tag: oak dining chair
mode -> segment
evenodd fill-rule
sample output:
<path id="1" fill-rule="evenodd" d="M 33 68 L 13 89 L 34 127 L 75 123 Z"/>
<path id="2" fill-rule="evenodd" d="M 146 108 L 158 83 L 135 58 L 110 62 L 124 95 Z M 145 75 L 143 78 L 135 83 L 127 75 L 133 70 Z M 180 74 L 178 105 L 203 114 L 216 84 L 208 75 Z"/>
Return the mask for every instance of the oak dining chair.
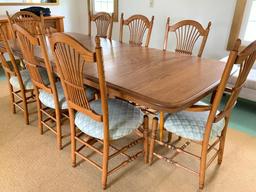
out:
<path id="1" fill-rule="evenodd" d="M 21 51 L 23 55 L 24 62 L 28 70 L 35 88 L 35 92 L 37 101 L 38 119 L 38 125 L 40 129 L 40 133 L 43 134 L 43 128 L 44 126 L 50 130 L 57 135 L 57 144 L 60 150 L 62 146 L 61 123 L 61 110 L 67 109 L 65 99 L 60 86 L 55 81 L 54 75 L 52 71 L 48 56 L 47 50 L 45 46 L 45 38 L 44 38 L 40 23 L 36 23 L 37 26 L 34 25 L 33 31 L 28 31 L 24 28 L 17 24 L 12 24 L 15 36 L 18 40 Z M 46 68 L 48 81 L 45 82 L 39 72 L 41 68 L 40 63 L 35 57 L 34 50 L 36 46 L 40 47 L 40 51 L 44 58 L 44 63 Z M 56 125 L 56 131 L 50 124 L 53 120 Z M 43 102 L 46 107 L 41 106 Z M 53 113 L 50 109 L 54 109 Z M 44 118 L 45 115 L 48 118 Z"/>
<path id="2" fill-rule="evenodd" d="M 48 53 L 46 46 L 46 38 L 43 32 L 41 23 L 38 23 L 32 32 L 32 34 L 24 28 L 17 24 L 13 24 L 14 33 L 19 43 L 23 56 L 24 62 L 29 71 L 33 84 L 35 88 L 35 92 L 37 101 L 38 117 L 38 125 L 40 129 L 42 135 L 44 131 L 43 128 L 45 127 L 54 133 L 57 137 L 57 146 L 60 150 L 63 147 L 62 140 L 65 136 L 63 136 L 62 131 L 62 119 L 69 119 L 67 112 L 66 114 L 68 108 L 63 89 L 60 82 L 56 80 L 49 58 Z M 49 81 L 47 84 L 42 78 L 39 72 L 41 68 L 40 61 L 36 59 L 35 53 L 36 47 L 40 48 L 40 52 L 44 60 L 44 65 L 46 69 Z M 88 96 L 92 101 L 94 98 L 94 89 L 88 89 Z"/>
<path id="3" fill-rule="evenodd" d="M 151 35 L 154 21 L 154 16 L 152 16 L 151 21 L 146 17 L 142 15 L 134 15 L 128 18 L 129 19 L 124 19 L 124 15 L 122 12 L 121 16 L 120 27 L 120 42 L 123 42 L 123 40 L 124 26 L 127 26 L 129 29 L 130 36 L 129 37 L 129 44 L 135 45 L 142 46 L 145 33 L 147 32 L 145 47 L 148 47 L 150 42 Z"/>
<path id="4" fill-rule="evenodd" d="M 43 15 L 40 15 L 40 17 L 31 12 L 25 11 L 19 11 L 14 14 L 15 15 L 10 16 L 9 12 L 7 10 L 6 13 L 8 20 L 9 25 L 11 29 L 12 37 L 12 39 L 15 39 L 14 31 L 12 26 L 14 25 L 12 24 L 17 24 L 21 26 L 27 30 L 31 33 L 34 32 L 34 27 L 37 26 L 37 23 L 42 23 L 40 24 L 44 27 L 42 28 L 45 29 L 45 27 Z M 25 67 L 22 59 L 20 59 L 20 64 L 21 62 L 22 67 Z M 45 30 L 44 33 L 46 33 Z"/>
<path id="5" fill-rule="evenodd" d="M 105 38 L 111 39 L 112 37 L 113 23 L 114 12 L 111 16 L 109 13 L 104 12 L 100 12 L 93 15 L 90 11 L 89 13 L 88 18 L 88 23 L 89 35 L 93 34 L 92 33 L 92 22 L 94 22 L 96 27 L 96 32 L 97 30 L 96 36 L 100 37 Z"/>
<path id="6" fill-rule="evenodd" d="M 151 36 L 152 31 L 154 22 L 154 16 L 152 16 L 151 21 L 146 17 L 143 15 L 135 15 L 131 16 L 127 19 L 124 19 L 124 13 L 121 14 L 120 29 L 120 42 L 124 42 L 123 41 L 124 26 L 127 26 L 129 30 L 130 35 L 129 36 L 129 44 L 138 46 L 142 46 L 144 38 L 146 31 L 147 31 L 146 41 L 145 43 L 145 47 L 148 47 L 150 42 Z M 155 110 L 147 108 L 146 106 L 142 106 L 132 102 L 130 102 L 140 108 L 146 114 L 154 114 L 155 112 Z"/>
<path id="7" fill-rule="evenodd" d="M 43 15 L 41 13 L 41 16 L 38 16 L 31 12 L 25 11 L 20 11 L 15 13 L 14 15 L 10 16 L 9 12 L 7 11 L 6 10 L 6 14 L 8 18 L 9 26 L 11 26 L 13 37 L 14 38 L 15 38 L 13 26 L 13 24 L 17 24 L 24 28 L 29 32 L 31 33 L 35 32 L 35 31 L 34 27 L 37 26 L 38 23 L 41 23 L 43 30 L 45 30 L 45 27 Z M 45 31 L 42 32 L 45 34 Z"/>
<path id="8" fill-rule="evenodd" d="M 192 55 L 193 53 L 194 48 L 197 42 L 201 38 L 202 38 L 201 42 L 201 46 L 197 55 L 199 57 L 203 56 L 202 55 L 207 41 L 211 26 L 211 22 L 209 22 L 207 27 L 205 30 L 203 27 L 199 22 L 192 20 L 184 20 L 177 23 L 173 25 L 170 25 L 170 17 L 168 17 L 167 20 L 165 35 L 164 40 L 164 49 L 162 50 L 166 51 L 167 49 L 168 41 L 169 37 L 169 33 L 175 33 L 176 41 L 176 45 L 175 52 L 184 54 L 188 55 Z M 160 139 L 162 142 L 163 136 L 164 115 L 163 112 L 160 112 L 160 134 Z M 171 142 L 172 135 L 173 134 L 169 133 L 169 139 Z"/>
<path id="9" fill-rule="evenodd" d="M 176 41 L 176 45 L 175 52 L 181 53 L 183 54 L 192 55 L 195 45 L 200 38 L 202 38 L 201 45 L 199 51 L 197 55 L 199 57 L 201 57 L 203 53 L 208 37 L 209 32 L 211 27 L 211 22 L 209 22 L 207 27 L 205 30 L 203 27 L 199 22 L 192 20 L 184 20 L 177 23 L 173 25 L 170 25 L 170 18 L 168 17 L 166 26 L 166 30 L 164 40 L 164 50 L 167 50 L 169 33 L 175 33 Z"/>
<path id="10" fill-rule="evenodd" d="M 76 160 L 77 156 L 94 166 L 102 172 L 102 186 L 104 190 L 107 186 L 107 177 L 134 160 L 144 152 L 145 162 L 147 162 L 148 144 L 147 139 L 148 121 L 148 117 L 143 114 L 140 110 L 127 102 L 121 100 L 108 98 L 104 70 L 102 51 L 100 43 L 100 38 L 96 36 L 96 46 L 95 51 L 90 51 L 75 39 L 67 34 L 56 33 L 50 37 L 51 47 L 55 57 L 57 67 L 64 90 L 67 99 L 70 117 L 72 152 L 72 166 L 76 166 Z M 90 102 L 84 89 L 84 74 L 86 69 L 86 65 L 95 65 L 99 79 L 100 99 Z M 119 148 L 113 145 L 113 141 L 121 139 L 129 135 L 135 131 L 138 135 L 135 140 L 123 147 Z M 115 157 L 121 155 L 126 159 L 115 167 L 110 169 L 109 165 L 109 161 Z M 126 151 L 140 143 L 144 141 L 144 150 L 140 150 L 133 155 L 127 153 Z M 102 162 L 100 163 L 92 159 L 91 155 L 86 156 L 84 151 L 91 151 L 102 157 Z M 137 131 L 140 127 L 144 132 Z"/>
<path id="11" fill-rule="evenodd" d="M 13 24 L 17 24 L 24 28 L 29 32 L 32 34 L 34 31 L 35 33 L 34 27 L 38 24 L 36 23 L 41 23 L 42 27 L 42 33 L 48 35 L 56 32 L 58 31 L 54 28 L 50 26 L 46 27 L 44 19 L 43 13 L 40 14 L 40 16 L 38 16 L 35 14 L 31 12 L 25 11 L 20 11 L 11 16 L 10 15 L 8 11 L 6 11 L 6 14 L 8 18 L 9 25 L 11 26 L 11 30 L 13 35 L 13 38 L 15 38 L 12 26 Z"/>
<path id="12" fill-rule="evenodd" d="M 171 143 L 161 141 L 155 138 L 158 125 L 158 118 L 154 117 L 152 132 L 149 157 L 150 164 L 152 164 L 154 156 L 167 162 L 199 175 L 199 185 L 200 189 L 203 189 L 205 184 L 205 176 L 206 170 L 217 157 L 218 159 L 218 164 L 222 164 L 225 143 L 227 130 L 232 110 L 236 104 L 238 96 L 255 61 L 256 59 L 256 41 L 251 44 L 242 51 L 238 52 L 241 42 L 239 39 L 231 52 L 221 79 L 220 83 L 214 96 L 212 104 L 208 104 L 201 102 L 195 104 L 195 105 L 184 111 L 171 114 L 166 112 L 165 116 L 164 127 L 167 132 L 173 133 L 180 137 L 184 138 L 186 141 L 183 146 L 180 142 L 174 141 Z M 180 154 L 187 155 L 191 157 L 194 157 L 200 161 L 199 171 L 194 170 L 175 160 L 176 156 Z M 239 63 L 241 66 L 240 72 L 234 87 L 230 88 L 226 88 L 228 80 L 230 76 L 235 63 Z M 169 158 L 154 151 L 155 143 L 168 148 L 174 151 L 173 155 Z M 201 144 L 201 150 L 200 154 L 196 154 L 187 149 L 186 148 L 192 143 Z M 224 91 L 229 91 L 230 96 L 224 106 L 225 107 L 220 107 Z"/>
<path id="13" fill-rule="evenodd" d="M 8 85 L 11 98 L 12 110 L 12 111 L 15 115 L 16 111 L 16 107 L 17 108 L 24 112 L 24 117 L 26 125 L 27 124 L 29 124 L 29 117 L 28 104 L 35 102 L 34 88 L 30 77 L 27 69 L 21 69 L 20 71 L 20 68 L 16 61 L 12 50 L 7 39 L 7 35 L 1 25 L 0 27 L 0 36 L 5 49 L 4 50 L 0 50 L 0 59 L 8 81 Z M 41 74 L 44 78 L 47 75 L 44 70 L 40 70 Z M 7 62 L 6 59 L 5 55 L 9 57 L 10 62 Z"/>

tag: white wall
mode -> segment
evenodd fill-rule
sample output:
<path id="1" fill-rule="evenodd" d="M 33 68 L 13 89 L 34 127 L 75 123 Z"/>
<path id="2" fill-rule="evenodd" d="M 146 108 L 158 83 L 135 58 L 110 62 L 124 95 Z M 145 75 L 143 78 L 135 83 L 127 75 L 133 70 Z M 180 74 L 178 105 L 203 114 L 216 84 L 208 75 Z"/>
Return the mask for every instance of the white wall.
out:
<path id="1" fill-rule="evenodd" d="M 80 27 L 80 22 L 79 24 L 80 18 L 80 6 L 79 8 L 80 2 L 84 1 L 86 0 L 60 0 L 60 4 L 56 6 L 48 6 L 50 5 L 44 6 L 50 8 L 52 12 L 52 15 L 65 16 L 64 22 L 65 30 L 66 31 L 70 31 L 81 32 L 79 31 Z M 7 12 L 8 10 L 10 14 L 12 14 L 18 11 L 23 8 L 31 6 L 29 5 L 27 6 L 0 6 L 0 16 L 4 16 L 7 9 Z"/>
<path id="2" fill-rule="evenodd" d="M 149 17 L 153 15 L 155 16 L 155 21 L 150 46 L 153 47 L 162 49 L 163 45 L 164 31 L 167 17 L 170 16 L 172 23 L 185 19 L 193 19 L 198 21 L 205 26 L 207 25 L 209 21 L 212 21 L 212 27 L 207 44 L 205 49 L 204 56 L 211 58 L 220 58 L 227 55 L 226 48 L 235 7 L 236 0 L 155 0 L 153 9 L 149 7 L 149 0 L 119 0 L 119 16 L 123 11 L 126 18 L 133 14 L 143 14 Z M 87 27 L 88 17 L 86 0 L 60 0 L 60 5 L 50 7 L 54 15 L 65 15 L 65 30 L 83 33 L 87 33 Z M 12 13 L 20 9 L 22 7 L 12 6 L 14 7 L 0 6 L 0 15 L 5 15 L 5 10 L 9 10 Z M 113 39 L 118 40 L 119 38 L 119 23 L 114 24 Z M 170 40 L 170 48 L 174 47 Z"/>
<path id="3" fill-rule="evenodd" d="M 209 21 L 212 21 L 212 27 L 207 44 L 205 49 L 204 56 L 212 58 L 220 58 L 227 55 L 226 48 L 233 17 L 236 1 L 234 0 L 154 0 L 154 7 L 152 8 L 149 7 L 149 0 L 119 0 L 119 16 L 123 11 L 126 18 L 133 14 L 143 14 L 149 17 L 153 15 L 155 16 L 155 21 L 150 46 L 153 47 L 162 49 L 163 45 L 163 42 L 166 20 L 169 15 L 172 23 L 179 21 L 183 19 L 193 19 L 199 21 L 202 25 L 206 27 Z M 81 31 L 87 32 L 87 13 L 84 8 L 86 3 L 82 3 L 80 9 L 80 18 L 83 18 L 83 22 L 81 22 Z M 119 24 L 114 24 L 113 39 L 119 40 Z M 171 44 L 171 41 L 168 43 Z M 173 46 L 169 47 L 172 48 Z"/>
<path id="4" fill-rule="evenodd" d="M 225 50 L 226 48 L 235 7 L 235 0 L 155 0 L 153 9 L 149 7 L 149 0 L 130 0 L 128 1 L 120 0 L 120 12 L 124 12 L 126 16 L 131 15 L 135 13 L 139 13 L 147 15 L 148 17 L 154 15 L 155 17 L 155 22 L 152 34 L 151 46 L 158 48 L 162 48 L 166 21 L 166 17 L 170 16 L 172 23 L 185 19 L 191 19 L 196 20 L 204 25 L 202 26 L 207 26 L 208 22 L 212 20 L 212 27 L 210 32 L 208 41 L 205 49 L 204 56 L 212 58 L 220 58 L 227 54 Z"/>

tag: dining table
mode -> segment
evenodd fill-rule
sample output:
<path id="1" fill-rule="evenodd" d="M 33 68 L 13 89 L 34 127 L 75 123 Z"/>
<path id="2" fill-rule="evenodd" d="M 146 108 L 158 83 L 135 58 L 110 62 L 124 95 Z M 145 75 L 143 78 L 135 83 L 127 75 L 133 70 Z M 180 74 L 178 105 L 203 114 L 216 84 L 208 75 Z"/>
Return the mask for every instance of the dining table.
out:
<path id="1" fill-rule="evenodd" d="M 112 96 L 127 100 L 152 109 L 163 112 L 177 112 L 185 109 L 191 106 L 205 97 L 215 90 L 219 85 L 225 66 L 225 62 L 217 60 L 197 57 L 197 56 L 186 55 L 169 51 L 164 51 L 160 49 L 139 46 L 122 43 L 118 41 L 101 38 L 101 43 L 103 54 L 105 77 L 108 94 Z M 84 66 L 84 80 L 85 84 L 98 88 L 98 81 L 97 64 L 89 63 Z M 65 33 L 75 39 L 87 49 L 90 51 L 95 51 L 95 37 L 78 33 Z M 22 58 L 21 52 L 15 40 L 10 40 L 10 44 L 12 48 L 14 55 Z M 49 55 L 53 69 L 57 73 L 54 59 L 52 55 L 48 38 L 46 39 Z M 39 50 L 35 50 L 36 57 L 40 59 L 43 67 L 43 59 Z M 0 42 L 0 49 L 4 49 L 3 45 Z"/>

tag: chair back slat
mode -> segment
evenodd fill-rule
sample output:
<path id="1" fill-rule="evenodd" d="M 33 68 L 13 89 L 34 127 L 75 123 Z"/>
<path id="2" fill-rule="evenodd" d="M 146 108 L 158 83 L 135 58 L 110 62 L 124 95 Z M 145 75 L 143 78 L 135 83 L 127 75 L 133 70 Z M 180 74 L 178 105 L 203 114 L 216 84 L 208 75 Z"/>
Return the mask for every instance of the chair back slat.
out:
<path id="1" fill-rule="evenodd" d="M 104 12 L 100 12 L 94 15 L 91 14 L 91 12 L 89 12 L 89 35 L 91 35 L 92 28 L 91 23 L 94 22 L 96 26 L 97 34 L 96 36 L 100 37 L 105 38 L 111 39 L 112 37 L 113 23 L 113 13 L 112 16 L 108 13 Z"/>
<path id="2" fill-rule="evenodd" d="M 86 94 L 86 90 L 84 86 L 84 74 L 85 66 L 97 62 L 98 66 L 99 65 L 96 59 L 96 53 L 88 50 L 76 40 L 72 37 L 66 34 L 56 33 L 51 36 L 50 39 L 52 50 L 54 54 L 56 62 L 58 73 L 59 73 L 69 107 L 73 109 L 84 113 L 94 119 L 98 121 L 102 121 L 102 115 L 97 114 L 91 110 L 90 106 L 89 101 Z M 103 78 L 103 85 L 100 81 L 100 86 L 104 86 L 105 86 L 105 78 Z"/>
<path id="3" fill-rule="evenodd" d="M 143 39 L 146 32 L 147 30 L 147 36 L 146 40 L 145 47 L 148 47 L 150 41 L 152 29 L 153 28 L 154 16 L 152 17 L 151 21 L 146 17 L 142 15 L 134 15 L 130 17 L 126 20 L 124 20 L 124 15 L 123 12 L 121 16 L 120 35 L 120 42 L 124 41 L 123 40 L 123 31 L 124 25 L 128 26 L 130 34 L 130 36 L 129 43 L 135 45 L 141 46 L 143 43 Z"/>
<path id="4" fill-rule="evenodd" d="M 10 78 L 12 76 L 16 76 L 15 72 L 13 70 L 9 64 L 7 62 L 4 56 L 4 51 L 3 53 L 0 49 L 0 60 L 5 73 L 9 76 L 7 77 Z"/>
<path id="5" fill-rule="evenodd" d="M 0 37 L 2 41 L 0 41 L 4 44 L 5 50 L 4 49 L 0 50 L 1 54 L 1 58 L 2 66 L 5 72 L 9 73 L 9 74 L 17 76 L 16 75 L 14 67 L 15 68 L 18 70 L 18 66 L 17 68 L 16 64 L 13 66 L 9 65 L 6 61 L 4 55 L 5 52 L 11 53 L 11 54 L 10 58 L 11 57 L 13 56 L 12 51 L 9 46 L 7 39 L 7 37 L 2 25 L 0 25 Z"/>
<path id="6" fill-rule="evenodd" d="M 19 84 L 21 89 L 24 89 L 24 87 L 22 79 L 19 68 L 17 64 L 12 50 L 7 39 L 7 35 L 1 25 L 0 26 L 0 35 L 3 45 L 4 43 L 5 50 L 2 52 L 1 50 L 0 60 L 1 58 L 2 65 L 6 73 L 8 73 L 8 77 L 15 76 L 18 78 Z M 5 51 L 8 55 L 10 60 L 10 64 L 6 62 L 4 55 Z"/>
<path id="7" fill-rule="evenodd" d="M 164 50 L 168 49 L 167 48 L 168 40 L 168 36 L 170 32 L 174 32 L 176 37 L 176 47 L 175 52 L 181 53 L 183 54 L 192 55 L 193 51 L 194 48 L 196 43 L 199 39 L 200 37 L 204 38 L 202 40 L 201 46 L 199 50 L 198 56 L 201 57 L 207 40 L 211 25 L 210 21 L 206 29 L 203 28 L 201 24 L 195 21 L 191 20 L 184 20 L 177 23 L 173 25 L 170 25 L 170 18 L 167 19 L 166 30 L 164 46 Z"/>
<path id="8" fill-rule="evenodd" d="M 42 47 L 45 46 L 45 41 L 42 30 L 42 26 L 38 22 L 36 30 L 33 31 L 36 33 L 31 34 L 31 33 L 21 26 L 17 24 L 13 24 L 13 26 L 15 37 L 18 40 L 23 57 L 23 59 L 27 69 L 28 69 L 30 74 L 31 80 L 36 87 L 40 89 L 42 89 L 50 93 L 53 93 L 52 88 L 53 87 L 55 86 L 52 70 L 48 60 L 47 53 L 43 53 L 47 50 L 46 49 Z M 48 84 L 44 84 L 49 82 L 44 82 L 43 78 L 41 75 L 40 70 L 41 66 L 40 62 L 36 56 L 36 51 L 41 51 L 41 53 L 44 58 L 44 63 L 47 70 L 49 81 L 50 79 L 50 87 L 48 87 Z M 38 34 L 36 35 L 33 34 Z M 48 75 L 51 74 L 50 76 Z"/>
<path id="9" fill-rule="evenodd" d="M 69 94 L 69 98 L 73 103 L 78 105 L 84 108 L 90 109 L 89 103 L 86 96 L 86 91 L 84 90 L 83 79 L 83 75 L 81 72 L 78 77 L 75 71 L 83 71 L 84 69 L 85 61 L 81 56 L 75 49 L 68 45 L 60 43 L 56 45 L 56 55 L 58 58 L 61 64 L 63 64 L 62 71 L 63 71 L 64 81 L 67 91 Z"/>

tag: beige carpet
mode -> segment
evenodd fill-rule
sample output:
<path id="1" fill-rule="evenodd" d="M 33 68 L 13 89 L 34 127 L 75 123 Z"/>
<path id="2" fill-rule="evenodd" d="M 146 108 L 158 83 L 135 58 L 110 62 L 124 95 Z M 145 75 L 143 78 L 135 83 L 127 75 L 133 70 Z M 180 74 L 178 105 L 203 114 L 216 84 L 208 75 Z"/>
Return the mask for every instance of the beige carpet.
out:
<path id="1" fill-rule="evenodd" d="M 101 177 L 100 172 L 90 165 L 84 162 L 72 169 L 70 157 L 70 145 L 60 152 L 56 148 L 56 141 L 54 135 L 49 132 L 41 136 L 36 125 L 36 115 L 32 116 L 32 124 L 29 126 L 24 125 L 23 117 L 22 113 L 12 115 L 7 94 L 7 87 L 5 82 L 0 82 L 0 185 L 0 192 L 73 192 L 101 191 Z M 256 138 L 244 134 L 233 130 L 229 128 L 224 159 L 223 163 L 220 168 L 214 163 L 207 172 L 207 181 L 205 191 L 210 192 L 246 192 L 256 192 Z M 155 191 L 192 192 L 198 191 L 198 178 L 195 176 L 181 169 L 172 166 L 161 161 L 157 161 L 150 167 L 144 164 L 142 158 L 140 158 L 131 164 L 110 177 L 109 182 L 109 188 L 105 191 L 117 192 L 136 191 L 147 191 L 151 192 Z M 195 163 L 188 161 L 189 165 Z"/>

